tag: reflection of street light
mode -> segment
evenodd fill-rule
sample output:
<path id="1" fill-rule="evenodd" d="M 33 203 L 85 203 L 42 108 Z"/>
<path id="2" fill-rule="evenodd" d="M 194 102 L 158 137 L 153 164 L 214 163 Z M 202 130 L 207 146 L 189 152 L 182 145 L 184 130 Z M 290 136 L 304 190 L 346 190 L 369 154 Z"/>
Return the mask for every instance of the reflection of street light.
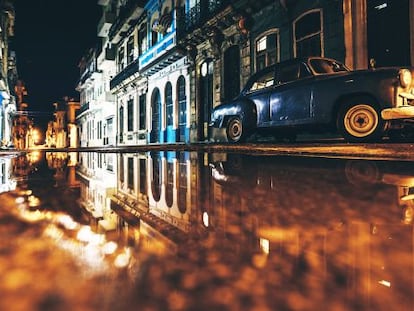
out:
<path id="1" fill-rule="evenodd" d="M 32 134 L 32 138 L 35 145 L 38 144 L 40 138 L 40 134 L 38 129 L 33 129 Z"/>

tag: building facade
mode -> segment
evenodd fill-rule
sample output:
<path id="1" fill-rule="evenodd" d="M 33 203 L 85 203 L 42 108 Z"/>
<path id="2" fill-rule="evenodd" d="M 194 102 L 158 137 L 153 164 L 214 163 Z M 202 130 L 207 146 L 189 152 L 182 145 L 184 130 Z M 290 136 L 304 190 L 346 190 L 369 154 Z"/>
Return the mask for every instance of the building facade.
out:
<path id="1" fill-rule="evenodd" d="M 79 146 L 78 137 L 77 127 L 76 122 L 76 114 L 80 107 L 79 102 L 71 98 L 66 97 L 62 100 L 54 103 L 53 105 L 55 109 L 53 115 L 53 120 L 49 121 L 47 127 L 45 140 L 45 144 L 47 147 L 66 148 L 66 147 L 75 148 Z"/>
<path id="2" fill-rule="evenodd" d="M 337 59 L 354 69 L 362 69 L 371 66 L 414 65 L 414 0 L 369 1 L 347 0 L 280 0 L 276 1 L 184 0 L 156 0 L 144 1 L 98 0 L 103 10 L 102 18 L 98 26 L 99 48 L 87 56 L 78 89 L 81 93 L 81 114 L 78 118 L 81 146 L 92 145 L 107 145 L 130 146 L 152 143 L 190 143 L 210 140 L 208 125 L 211 111 L 216 105 L 237 95 L 249 77 L 257 71 L 268 65 L 292 58 L 309 55 L 324 56 Z"/>
<path id="3" fill-rule="evenodd" d="M 14 29 L 15 13 L 12 0 L 1 0 L 0 3 L 0 55 L 0 144 L 4 147 L 9 147 L 14 145 L 13 121 L 16 111 L 16 98 L 15 87 L 17 80 L 16 56 L 14 51 L 10 47 L 9 43 L 14 34 Z"/>

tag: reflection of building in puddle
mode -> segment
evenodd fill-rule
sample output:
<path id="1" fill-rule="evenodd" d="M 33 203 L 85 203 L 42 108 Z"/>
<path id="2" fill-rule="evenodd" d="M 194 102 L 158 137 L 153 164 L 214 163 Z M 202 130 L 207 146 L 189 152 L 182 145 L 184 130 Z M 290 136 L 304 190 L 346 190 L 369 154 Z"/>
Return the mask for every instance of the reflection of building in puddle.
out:
<path id="1" fill-rule="evenodd" d="M 110 231 L 115 229 L 117 218 L 110 206 L 110 197 L 114 192 L 116 187 L 117 177 L 116 179 L 117 169 L 115 164 L 116 155 L 108 153 L 93 153 L 85 152 L 78 155 L 78 165 L 76 168 L 76 172 L 80 185 L 80 204 L 90 216 L 96 230 L 101 231 Z"/>
<path id="2" fill-rule="evenodd" d="M 200 203 L 200 176 L 205 176 L 209 178 L 209 174 L 201 174 L 201 169 L 197 155 L 187 152 L 152 152 L 145 154 L 118 154 L 118 187 L 112 198 L 112 208 L 130 225 L 139 226 L 141 234 L 141 241 L 149 247 L 160 250 L 165 249 L 173 252 L 175 243 L 184 240 L 192 227 L 191 221 L 197 218 L 197 211 L 193 207 Z"/>
<path id="3" fill-rule="evenodd" d="M 10 157 L 4 156 L 5 157 L 0 157 L 0 193 L 6 192 L 9 191 L 14 190 L 16 189 L 16 185 L 17 183 L 13 173 L 13 165 L 12 161 L 14 160 L 14 157 Z"/>

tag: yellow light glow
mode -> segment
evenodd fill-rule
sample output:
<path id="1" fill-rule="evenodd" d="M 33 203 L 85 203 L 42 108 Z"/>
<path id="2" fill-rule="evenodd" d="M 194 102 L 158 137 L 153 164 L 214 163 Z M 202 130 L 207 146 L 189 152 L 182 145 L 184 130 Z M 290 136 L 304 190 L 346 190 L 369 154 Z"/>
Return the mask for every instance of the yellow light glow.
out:
<path id="1" fill-rule="evenodd" d="M 382 285 L 387 287 L 391 287 L 391 282 L 384 280 L 380 280 L 378 283 Z"/>
<path id="2" fill-rule="evenodd" d="M 205 227 L 209 227 L 209 216 L 207 212 L 204 212 L 202 218 L 203 223 Z"/>
<path id="3" fill-rule="evenodd" d="M 260 247 L 265 254 L 269 254 L 270 250 L 270 241 L 266 239 L 262 238 L 260 238 Z"/>
<path id="4" fill-rule="evenodd" d="M 73 220 L 73 219 L 71 216 L 63 214 L 56 216 L 56 221 L 67 229 L 70 230 L 74 230 L 78 228 L 79 226 L 79 224 Z"/>
<path id="5" fill-rule="evenodd" d="M 89 243 L 95 245 L 102 244 L 104 241 L 104 235 L 95 233 L 91 230 L 90 226 L 84 226 L 78 231 L 77 238 L 80 241 Z"/>
<path id="6" fill-rule="evenodd" d="M 15 200 L 16 204 L 21 204 L 25 202 L 25 198 L 23 197 L 17 197 Z"/>
<path id="7" fill-rule="evenodd" d="M 129 249 L 125 249 L 125 252 L 117 255 L 114 262 L 115 267 L 120 268 L 126 267 L 129 263 L 130 262 L 131 254 Z"/>
<path id="8" fill-rule="evenodd" d="M 119 245 L 115 242 L 112 241 L 105 243 L 102 248 L 104 254 L 109 255 L 113 254 L 116 250 L 118 246 Z"/>

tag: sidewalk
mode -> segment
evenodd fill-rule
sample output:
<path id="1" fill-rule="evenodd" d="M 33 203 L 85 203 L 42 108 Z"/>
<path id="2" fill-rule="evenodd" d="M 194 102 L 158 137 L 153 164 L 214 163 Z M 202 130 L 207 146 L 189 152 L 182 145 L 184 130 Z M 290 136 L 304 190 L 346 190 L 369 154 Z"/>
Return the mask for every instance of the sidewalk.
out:
<path id="1" fill-rule="evenodd" d="M 48 148 L 28 150 L 0 150 L 0 156 L 6 154 L 16 154 L 34 151 L 53 152 L 97 152 L 114 153 L 129 152 L 134 153 L 139 152 L 162 151 L 188 151 L 214 153 L 224 153 L 228 152 L 235 153 L 272 155 L 317 157 L 359 159 L 380 160 L 407 161 L 414 161 L 414 143 L 403 143 L 399 144 L 391 143 L 369 144 L 328 143 L 319 142 L 315 143 L 298 143 L 292 144 L 282 143 L 278 144 L 272 143 L 250 143 L 237 145 L 224 143 L 214 143 L 202 142 L 189 144 L 182 143 L 160 144 L 152 144 L 136 146 L 118 146 L 75 148 Z"/>

